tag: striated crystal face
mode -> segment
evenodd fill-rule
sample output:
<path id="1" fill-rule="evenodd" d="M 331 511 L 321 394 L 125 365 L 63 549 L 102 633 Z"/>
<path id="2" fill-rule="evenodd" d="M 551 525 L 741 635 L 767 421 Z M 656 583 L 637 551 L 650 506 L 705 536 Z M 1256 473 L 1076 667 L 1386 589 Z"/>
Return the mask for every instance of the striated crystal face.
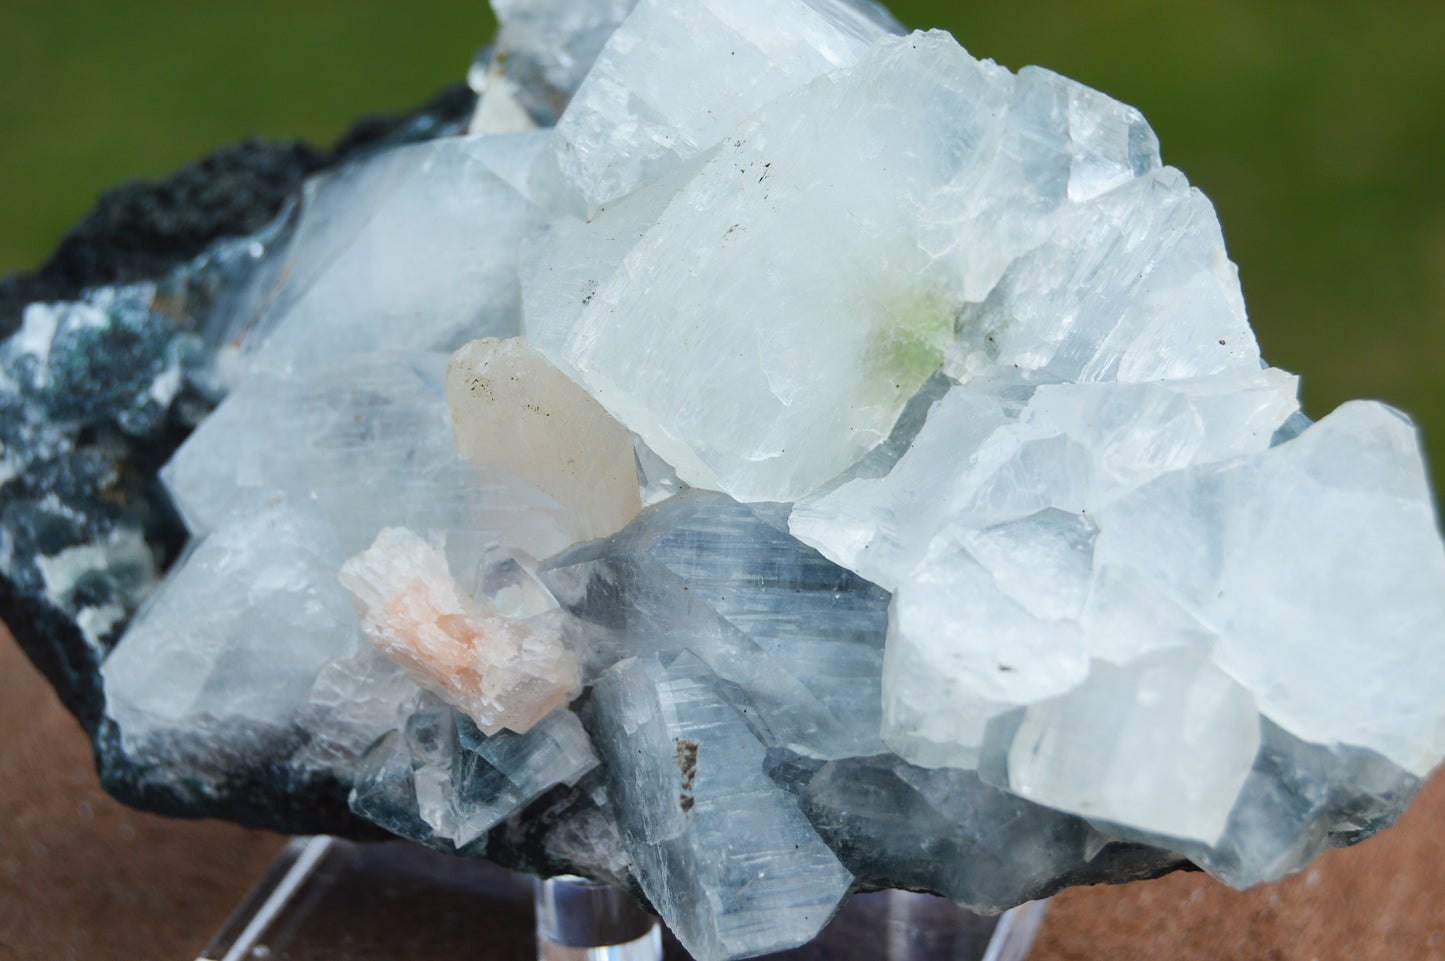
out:
<path id="1" fill-rule="evenodd" d="M 27 477 L 89 417 L 70 358 L 126 333 L 137 359 L 105 398 L 123 431 L 147 436 L 186 392 L 225 396 L 161 473 L 196 544 L 143 605 L 103 667 L 107 775 L 187 812 L 293 810 L 317 802 L 444 850 L 605 877 L 643 895 L 701 961 L 750 956 L 807 941 L 851 891 L 888 885 L 927 890 L 993 912 L 1072 884 L 1153 876 L 1189 861 L 1236 887 L 1274 878 L 1390 824 L 1445 751 L 1445 556 L 1414 427 L 1388 406 L 1355 401 L 1313 423 L 1299 409 L 1296 378 L 1262 362 L 1211 204 L 1169 166 L 1139 112 L 1039 67 L 1012 74 L 936 31 L 909 34 L 867 0 L 556 1 L 532 7 L 500 2 L 500 51 L 471 77 L 483 94 L 469 133 L 380 150 L 316 179 L 218 287 L 196 335 L 165 327 L 146 284 L 32 310 L 0 352 L 1 478 Z M 3 515 L 0 560 L 69 614 L 101 653 L 157 576 L 144 539 L 121 528 L 50 550 L 52 525 L 85 526 L 40 496 Z"/>
<path id="2" fill-rule="evenodd" d="M 590 651 L 603 653 L 619 635 L 626 653 L 656 652 L 669 660 L 685 652 L 701 659 L 741 706 L 762 743 L 824 758 L 870 755 L 885 750 L 879 739 L 881 670 L 889 594 L 795 540 L 768 519 L 769 505 L 757 510 L 714 492 L 692 490 L 661 502 L 615 538 L 578 546 L 547 561 L 540 574 L 553 596 L 583 623 Z"/>
<path id="3" fill-rule="evenodd" d="M 597 682 L 589 708 L 591 726 L 601 750 L 618 823 L 644 892 L 690 951 L 699 958 L 746 957 L 799 944 L 814 937 L 847 895 L 853 878 L 785 790 L 772 782 L 765 771 L 766 750 L 749 725 L 746 710 L 722 697 L 718 678 L 695 656 L 686 651 L 665 664 L 655 655 L 621 660 Z"/>

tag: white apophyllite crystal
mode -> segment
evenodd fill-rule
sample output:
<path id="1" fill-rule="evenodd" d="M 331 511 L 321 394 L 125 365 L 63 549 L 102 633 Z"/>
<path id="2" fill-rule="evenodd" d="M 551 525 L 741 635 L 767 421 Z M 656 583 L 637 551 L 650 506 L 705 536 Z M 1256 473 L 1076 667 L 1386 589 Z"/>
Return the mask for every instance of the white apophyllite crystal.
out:
<path id="1" fill-rule="evenodd" d="M 832 69 L 855 62 L 870 42 L 895 27 L 871 5 L 791 0 L 781 4 L 642 4 L 612 39 L 561 121 L 530 182 L 537 202 L 558 215 L 523 273 L 527 338 L 628 423 L 691 484 L 712 477 L 720 468 L 690 454 L 683 434 L 712 407 L 732 412 L 734 432 L 762 427 L 769 413 L 744 409 L 767 385 L 756 370 L 759 328 L 786 329 L 765 313 L 738 328 L 726 318 L 749 317 L 754 303 L 733 298 L 750 287 L 764 304 L 776 293 L 766 265 L 735 261 L 758 247 L 745 231 L 760 225 L 725 219 L 732 213 L 719 191 L 752 184 L 759 202 L 778 184 L 781 198 L 798 190 L 757 152 L 761 144 L 736 141 L 737 127 L 751 112 Z M 671 396 L 684 423 L 646 431 L 638 392 L 660 400 L 661 379 L 690 384 L 692 396 Z M 724 235 L 736 248 L 729 257 L 741 270 L 730 282 L 716 273 L 728 260 L 703 267 Z M 702 214 L 703 223 L 678 216 L 670 226 L 654 225 L 668 203 Z M 600 358 L 578 356 L 600 321 Z M 624 288 L 652 292 L 642 304 L 630 302 Z M 663 249 L 662 263 L 636 246 L 645 233 L 644 245 Z M 812 411 L 836 398 L 821 394 L 804 405 Z M 767 461 L 774 453 L 745 450 L 742 456 Z M 625 345 L 650 344 L 655 344 L 620 358 Z M 690 80 L 706 64 L 706 85 Z M 782 384 L 790 404 L 802 392 Z M 788 304 L 773 302 L 770 311 L 790 311 Z M 716 288 L 716 280 L 737 285 L 737 290 Z M 862 420 L 889 416 L 864 410 Z M 625 324 L 608 324 L 609 317 L 627 317 Z M 718 438 L 718 444 L 735 445 L 739 439 Z"/>
<path id="2" fill-rule="evenodd" d="M 403 666 L 417 682 L 466 712 L 488 736 L 504 728 L 523 734 L 554 709 L 571 701 L 581 690 L 580 670 L 575 657 L 557 640 L 466 595 L 448 571 L 445 556 L 414 534 L 402 528 L 386 528 L 368 550 L 348 560 L 341 569 L 340 582 L 353 593 L 365 635 L 390 658 Z"/>
<path id="3" fill-rule="evenodd" d="M 1066 694 L 1028 707 L 1008 752 L 1008 788 L 1021 797 L 1107 823 L 1123 823 L 1143 832 L 1213 844 L 1222 834 L 1259 748 L 1259 722 L 1255 702 L 1246 690 L 1197 651 L 1180 646 L 1141 658 L 1119 668 L 1098 660 L 1086 682 Z"/>
<path id="4" fill-rule="evenodd" d="M 617 532 L 642 509 L 632 436 L 601 405 L 520 338 L 478 340 L 454 353 L 447 369 L 447 393 L 458 451 L 476 464 L 501 469 L 540 488 L 568 510 L 570 527 L 578 540 L 590 540 Z"/>
<path id="5" fill-rule="evenodd" d="M 1101 532 L 1096 561 L 1102 570 L 1131 578 L 1140 596 L 1153 595 L 1208 631 L 1213 660 L 1255 695 L 1263 714 L 1298 738 L 1320 744 L 1347 743 L 1371 749 L 1415 775 L 1424 777 L 1445 753 L 1445 715 L 1438 695 L 1445 690 L 1445 588 L 1445 560 L 1416 431 L 1401 413 L 1374 402 L 1350 402 L 1287 442 L 1259 455 L 1192 468 L 1158 480 L 1117 503 L 1098 520 Z"/>
<path id="6" fill-rule="evenodd" d="M 946 180 L 954 152 L 951 122 L 921 132 L 911 119 L 947 98 L 934 82 L 952 66 L 966 71 L 958 83 L 986 85 L 989 77 L 955 46 L 932 42 L 925 51 L 893 39 L 881 41 L 859 62 L 769 103 L 735 130 L 626 255 L 618 269 L 579 296 L 580 314 L 534 312 L 528 286 L 525 333 L 545 354 L 579 374 L 583 383 L 689 483 L 722 489 L 744 500 L 792 500 L 841 471 L 887 433 L 904 402 L 941 363 L 956 311 L 946 290 L 934 289 L 924 275 L 931 258 L 917 246 L 917 221 L 932 192 Z M 887 103 L 874 97 L 880 85 L 889 89 Z"/>
<path id="7" fill-rule="evenodd" d="M 190 436 L 162 471 L 162 478 L 191 530 L 201 535 L 221 524 L 238 508 L 265 502 L 279 491 L 295 502 L 312 504 L 331 525 L 348 556 L 367 548 L 383 526 L 402 526 L 444 542 L 449 564 L 469 588 L 490 546 L 496 542 L 541 558 L 575 541 L 572 522 L 559 504 L 518 478 L 480 469 L 457 454 L 444 387 L 447 354 L 378 352 L 368 355 L 338 358 L 304 378 L 261 372 L 250 377 Z"/>
<path id="8" fill-rule="evenodd" d="M 1011 73 L 973 58 L 940 33 L 878 39 L 811 78 L 749 89 L 734 115 L 693 116 L 687 86 L 666 82 L 680 28 L 748 4 L 642 6 L 614 37 L 536 165 L 529 187 L 551 220 L 522 267 L 526 335 L 580 382 L 686 482 L 749 500 L 795 501 L 788 528 L 829 558 L 895 592 L 885 670 L 885 741 L 917 764 L 975 766 L 1027 798 L 1151 835 L 1229 847 L 1237 800 L 1260 752 L 1260 716 L 1306 742 L 1357 744 L 1420 774 L 1438 758 L 1436 710 L 1412 703 L 1409 722 L 1363 735 L 1319 706 L 1298 695 L 1257 624 L 1290 637 L 1266 610 L 1331 610 L 1324 596 L 1337 593 L 1352 635 L 1420 643 L 1371 609 L 1338 540 L 1303 541 L 1303 531 L 1329 531 L 1325 516 L 1279 532 L 1291 500 L 1258 465 L 1284 465 L 1310 444 L 1351 460 L 1330 421 L 1303 433 L 1294 377 L 1262 365 L 1212 207 L 1178 172 L 1161 165 L 1154 135 L 1137 111 L 1041 68 Z M 1288 571 L 1259 531 L 1323 557 L 1315 590 L 1259 571 L 1273 591 L 1224 590 L 1221 577 L 1252 553 Z M 1436 623 L 1429 585 L 1438 589 L 1428 498 L 1417 498 L 1416 576 L 1376 588 L 1379 597 L 1407 594 L 1408 618 Z M 1373 535 L 1388 554 L 1376 508 L 1354 500 L 1336 505 Z M 1053 761 L 1064 736 L 1097 749 L 1079 768 Z M 1268 517 L 1215 546 L 1233 511 Z M 1419 464 L 1404 458 L 1384 473 L 1420 478 Z M 1253 477 L 1221 502 L 1220 478 Z M 706 42 L 691 48 L 704 62 L 716 52 Z"/>
<path id="9" fill-rule="evenodd" d="M 1445 550 L 1438 541 L 1414 432 L 1399 415 L 1379 404 L 1351 404 L 1275 448 L 1171 470 L 1087 512 L 1050 508 L 1004 523 L 962 511 L 946 524 L 896 591 L 884 674 L 885 742 L 918 763 L 971 766 L 989 752 L 1008 755 L 1007 787 L 1040 803 L 1163 835 L 1212 843 L 1218 840 L 1256 748 L 1259 715 L 1306 742 L 1367 747 L 1416 775 L 1425 775 L 1445 750 L 1445 723 L 1436 700 L 1445 678 L 1438 626 L 1445 617 Z M 997 722 L 1016 708 L 1027 708 L 1018 731 Z M 1041 478 L 1057 468 L 1044 460 Z"/>
<path id="10" fill-rule="evenodd" d="M 537 122 L 553 123 L 589 70 L 606 41 L 635 5 L 636 0 L 497 0 L 491 4 L 499 28 L 489 57 L 479 59 L 468 73 L 468 83 L 480 96 L 471 127 L 473 133 L 490 121 L 506 118 L 535 127 Z"/>
<path id="11" fill-rule="evenodd" d="M 303 769 L 322 770 L 350 767 L 383 774 L 393 763 L 409 772 L 399 783 L 386 784 L 374 776 L 362 776 L 350 799 L 353 810 L 365 811 L 374 799 L 369 790 L 384 790 L 408 808 L 415 804 L 417 817 L 429 827 L 434 841 L 444 841 L 460 849 L 480 838 L 493 826 L 556 784 L 571 784 L 597 764 L 596 757 L 576 716 L 565 709 L 553 711 L 523 735 L 503 730 L 488 738 L 461 714 L 417 686 L 404 670 L 370 645 L 360 644 L 352 655 L 332 660 L 320 671 L 296 719 L 307 735 L 305 746 L 293 762 Z"/>
<path id="12" fill-rule="evenodd" d="M 520 158 L 530 158 L 543 141 L 535 134 L 448 138 L 393 149 L 307 184 L 292 239 L 273 255 L 274 269 L 263 272 L 236 309 L 231 323 L 245 332 L 247 367 L 304 375 L 343 353 L 389 349 L 449 351 L 478 336 L 512 336 L 519 328 L 518 242 L 541 224 L 536 209 L 511 183 Z M 427 291 L 425 302 L 417 299 L 417 290 Z"/>
<path id="13" fill-rule="evenodd" d="M 408 727 L 415 732 L 419 718 L 436 724 L 420 738 L 439 749 L 435 753 L 445 755 L 444 763 L 418 765 L 413 777 L 420 817 L 440 836 L 460 849 L 484 836 L 499 821 L 557 784 L 573 784 L 598 763 L 589 741 L 575 713 L 555 709 L 522 735 L 504 730 L 485 738 L 450 709 L 443 711 L 421 711 Z"/>
<path id="14" fill-rule="evenodd" d="M 360 642 L 349 654 L 330 660 L 317 675 L 296 720 L 310 735 L 301 756 L 302 763 L 318 768 L 354 764 L 360 761 L 379 739 L 403 726 L 407 718 L 419 709 L 428 695 L 397 665 L 371 645 Z"/>
<path id="15" fill-rule="evenodd" d="M 824 73 L 855 61 L 873 40 L 899 27 L 876 5 L 839 0 L 709 0 L 683 4 L 657 0 L 643 0 L 608 41 L 555 128 L 532 177 L 533 190 L 546 210 L 591 219 L 602 209 L 692 157 L 718 146 L 745 117 L 775 98 Z"/>
<path id="16" fill-rule="evenodd" d="M 147 737 L 196 724 L 231 723 L 245 728 L 285 728 L 303 703 L 320 670 L 332 659 L 350 654 L 360 639 L 346 593 L 335 581 L 335 571 L 344 556 L 325 522 L 302 504 L 292 505 L 279 498 L 259 509 L 240 511 L 201 542 L 148 602 L 102 667 L 108 712 L 118 722 L 127 748 L 144 752 Z"/>
<path id="17" fill-rule="evenodd" d="M 1175 171 L 1159 167 L 1153 138 L 1136 113 L 1043 70 L 1020 76 L 971 58 L 944 33 L 878 40 L 857 63 L 830 72 L 763 106 L 736 126 L 644 230 L 600 216 L 590 230 L 554 224 L 538 260 L 523 272 L 526 334 L 544 353 L 575 375 L 690 484 L 719 488 L 745 500 L 794 500 L 839 474 L 887 434 L 907 400 L 940 365 L 963 378 L 992 363 L 1046 371 L 1061 379 L 1144 381 L 1250 371 L 1259 361 L 1211 208 Z M 592 278 L 558 262 L 588 233 L 621 256 L 614 269 L 603 256 Z M 1104 118 L 1090 127 L 1076 117 L 1088 108 Z"/>
<path id="18" fill-rule="evenodd" d="M 895 588 L 918 566 L 934 534 L 955 517 L 977 526 L 1017 519 L 1046 508 L 1091 513 L 1154 477 L 1189 466 L 1267 449 L 1276 430 L 1298 409 L 1295 376 L 1273 369 L 1210 377 L 1139 384 L 1058 382 L 1055 378 L 1022 375 L 1010 366 L 948 391 L 932 408 L 901 459 L 883 476 L 855 478 L 797 503 L 790 517 L 790 531 L 834 560 L 889 588 Z"/>

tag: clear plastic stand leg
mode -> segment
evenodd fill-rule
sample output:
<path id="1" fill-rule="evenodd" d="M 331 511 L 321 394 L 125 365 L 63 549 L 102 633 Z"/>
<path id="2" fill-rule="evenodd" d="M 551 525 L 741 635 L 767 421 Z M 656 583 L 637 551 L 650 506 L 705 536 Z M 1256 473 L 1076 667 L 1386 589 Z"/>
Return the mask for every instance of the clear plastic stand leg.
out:
<path id="1" fill-rule="evenodd" d="M 535 892 L 537 951 L 539 961 L 660 961 L 662 954 L 661 928 L 657 919 L 643 910 L 624 892 L 610 885 L 575 876 L 565 875 L 537 881 Z"/>
<path id="2" fill-rule="evenodd" d="M 529 958 L 606 961 L 690 961 L 679 942 L 620 891 L 575 877 L 539 882 L 476 859 L 448 856 L 405 842 L 363 844 L 325 837 L 294 839 L 201 954 L 198 961 L 354 961 L 386 957 L 387 961 L 510 961 Z M 854 895 L 812 943 L 771 955 L 758 961 L 1024 961 L 1047 902 L 1030 902 L 996 917 L 977 916 L 938 897 L 901 891 L 877 891 Z"/>

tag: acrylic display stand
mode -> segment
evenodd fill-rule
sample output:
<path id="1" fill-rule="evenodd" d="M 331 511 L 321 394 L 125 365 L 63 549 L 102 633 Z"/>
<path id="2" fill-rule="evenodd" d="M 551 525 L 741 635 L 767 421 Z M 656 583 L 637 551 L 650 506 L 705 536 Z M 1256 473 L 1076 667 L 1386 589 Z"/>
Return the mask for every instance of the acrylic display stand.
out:
<path id="1" fill-rule="evenodd" d="M 655 917 L 640 907 L 624 892 L 613 886 L 580 877 L 568 875 L 534 881 L 534 906 L 538 961 L 661 961 L 663 955 L 661 925 Z"/>
<path id="2" fill-rule="evenodd" d="M 577 878 L 541 883 L 481 861 L 447 857 L 406 842 L 358 844 L 324 836 L 292 840 L 204 951 L 199 961 L 388 961 L 638 961 L 691 961 L 676 940 L 618 891 Z M 888 891 L 854 896 L 813 943 L 767 958 L 792 961 L 1017 961 L 1025 958 L 1042 918 L 1044 902 L 1029 903 L 997 917 L 982 917 L 930 895 Z"/>

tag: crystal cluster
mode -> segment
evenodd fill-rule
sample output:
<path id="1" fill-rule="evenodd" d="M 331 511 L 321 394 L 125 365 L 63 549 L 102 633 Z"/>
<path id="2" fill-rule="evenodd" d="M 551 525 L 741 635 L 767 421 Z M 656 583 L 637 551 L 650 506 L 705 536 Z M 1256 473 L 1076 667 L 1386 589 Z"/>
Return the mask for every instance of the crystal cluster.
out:
<path id="1" fill-rule="evenodd" d="M 340 582 L 352 592 L 361 615 L 362 630 L 375 647 L 405 669 L 418 683 L 464 711 L 488 737 L 504 729 L 524 734 L 555 709 L 566 705 L 581 692 L 578 661 L 554 637 L 534 631 L 521 621 L 468 596 L 451 576 L 444 555 L 405 528 L 385 528 L 370 549 L 347 562 L 341 569 Z"/>
<path id="2" fill-rule="evenodd" d="M 809 940 L 851 890 L 893 885 L 930 891 L 993 912 L 1071 884 L 1151 876 L 1190 862 L 1239 887 L 1274 878 L 1390 824 L 1445 750 L 1445 558 L 1414 428 L 1381 403 L 1352 402 L 1314 424 L 1299 411 L 1296 378 L 1262 363 L 1211 204 L 1169 166 L 1139 112 L 1042 68 L 1010 73 L 937 32 L 907 33 L 868 0 L 648 0 L 632 5 L 561 0 L 531 7 L 499 3 L 499 46 L 471 71 L 481 95 L 469 132 L 380 150 L 313 180 L 225 286 L 204 338 L 161 340 L 122 388 L 126 404 L 162 413 L 184 383 L 224 396 L 161 473 L 195 543 L 137 614 L 103 668 L 106 763 L 198 814 L 254 790 L 337 799 L 356 817 L 446 850 L 605 877 L 642 894 L 702 961 L 760 954 Z M 120 320 L 86 321 L 107 300 L 35 309 L 0 352 L 10 396 L 45 397 L 46 357 L 63 336 L 94 337 Z M 35 561 L 61 597 L 91 569 L 134 569 L 131 601 L 77 608 L 76 622 L 117 631 L 156 576 L 149 554 L 120 538 Z M 2 470 L 20 476 L 46 442 L 41 417 L 23 438 L 7 426 Z"/>

